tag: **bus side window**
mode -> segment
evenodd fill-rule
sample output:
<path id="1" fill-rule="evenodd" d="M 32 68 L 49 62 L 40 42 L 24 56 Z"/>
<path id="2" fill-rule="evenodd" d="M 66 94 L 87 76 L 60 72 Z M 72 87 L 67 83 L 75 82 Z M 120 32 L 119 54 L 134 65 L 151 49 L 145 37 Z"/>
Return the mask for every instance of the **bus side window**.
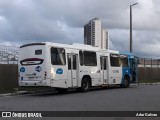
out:
<path id="1" fill-rule="evenodd" d="M 112 67 L 120 67 L 119 60 L 119 55 L 117 54 L 110 54 L 110 62 Z"/>
<path id="2" fill-rule="evenodd" d="M 105 56 L 103 59 L 103 66 L 102 65 L 102 57 L 100 57 L 101 71 L 103 67 L 103 69 L 106 70 L 107 70 L 107 58 Z"/>
<path id="3" fill-rule="evenodd" d="M 83 52 L 84 54 L 84 65 L 87 66 L 97 66 L 97 61 L 96 52 L 85 51 Z"/>
<path id="4" fill-rule="evenodd" d="M 68 55 L 68 70 L 71 70 L 71 56 Z"/>
<path id="5" fill-rule="evenodd" d="M 79 53 L 80 65 L 83 66 L 83 51 L 81 50 L 80 49 Z"/>
<path id="6" fill-rule="evenodd" d="M 104 70 L 107 70 L 107 58 L 105 56 L 104 61 Z"/>
<path id="7" fill-rule="evenodd" d="M 61 48 L 51 48 L 51 61 L 52 65 L 66 65 L 65 51 L 65 49 Z"/>
<path id="8" fill-rule="evenodd" d="M 100 57 L 100 61 L 101 69 L 102 71 L 102 57 Z"/>
<path id="9" fill-rule="evenodd" d="M 76 70 L 77 68 L 77 61 L 76 63 L 77 59 L 76 61 L 76 55 L 74 55 L 73 58 L 73 70 Z"/>

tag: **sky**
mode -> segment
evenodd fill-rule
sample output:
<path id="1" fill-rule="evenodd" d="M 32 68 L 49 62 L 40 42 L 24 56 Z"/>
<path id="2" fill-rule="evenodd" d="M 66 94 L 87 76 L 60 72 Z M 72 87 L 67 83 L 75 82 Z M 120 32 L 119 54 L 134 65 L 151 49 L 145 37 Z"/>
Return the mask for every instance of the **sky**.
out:
<path id="1" fill-rule="evenodd" d="M 97 16 L 101 21 L 103 27 L 107 29 L 109 33 L 110 45 L 110 49 L 124 51 L 129 51 L 129 43 L 130 35 L 129 30 L 130 24 L 129 20 L 130 16 L 130 11 L 129 6 L 134 3 L 139 3 L 132 7 L 133 35 L 133 53 L 140 57 L 152 58 L 156 58 L 160 59 L 160 0 L 0 0 L 0 44 L 3 45 L 19 46 L 27 43 L 36 42 L 43 42 L 47 41 L 52 42 L 68 44 L 77 43 L 83 43 L 84 40 L 83 35 L 84 37 L 83 29 L 84 25 Z"/>

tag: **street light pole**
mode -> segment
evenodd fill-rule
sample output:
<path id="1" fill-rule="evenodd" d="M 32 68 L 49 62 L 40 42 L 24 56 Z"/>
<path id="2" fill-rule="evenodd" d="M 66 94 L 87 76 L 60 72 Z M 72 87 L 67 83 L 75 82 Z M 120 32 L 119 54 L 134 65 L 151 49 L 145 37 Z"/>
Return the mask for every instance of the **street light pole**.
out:
<path id="1" fill-rule="evenodd" d="M 130 6 L 130 52 L 134 51 L 133 50 L 132 45 L 132 6 L 137 5 L 139 3 L 135 3 L 131 5 Z"/>

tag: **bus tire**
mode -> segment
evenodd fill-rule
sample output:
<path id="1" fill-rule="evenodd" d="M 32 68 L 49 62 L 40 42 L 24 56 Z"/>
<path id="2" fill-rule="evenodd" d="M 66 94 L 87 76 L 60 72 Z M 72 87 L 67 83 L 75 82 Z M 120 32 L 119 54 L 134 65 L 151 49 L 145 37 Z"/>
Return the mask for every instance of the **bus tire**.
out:
<path id="1" fill-rule="evenodd" d="M 84 92 L 85 92 L 89 91 L 90 87 L 90 82 L 89 78 L 85 77 L 82 79 L 81 87 L 81 91 Z"/>
<path id="2" fill-rule="evenodd" d="M 124 77 L 123 84 L 120 85 L 120 87 L 124 88 L 128 88 L 130 84 L 129 82 L 129 78 L 128 77 Z"/>

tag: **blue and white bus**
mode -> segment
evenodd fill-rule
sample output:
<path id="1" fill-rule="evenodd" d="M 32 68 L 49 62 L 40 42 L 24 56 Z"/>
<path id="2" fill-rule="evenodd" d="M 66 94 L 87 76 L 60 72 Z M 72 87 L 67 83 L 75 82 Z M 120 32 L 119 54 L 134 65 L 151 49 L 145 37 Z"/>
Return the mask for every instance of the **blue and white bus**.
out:
<path id="1" fill-rule="evenodd" d="M 118 51 L 112 50 L 102 50 L 97 47 L 93 47 L 89 45 L 77 44 L 68 45 L 64 44 L 45 42 L 40 43 L 34 43 L 22 45 L 20 48 L 19 57 L 19 86 L 44 86 L 53 87 L 60 91 L 67 90 L 70 88 L 76 88 L 82 91 L 88 91 L 91 87 L 96 86 L 102 86 L 119 85 L 122 87 L 129 87 L 130 83 L 137 81 L 137 60 L 135 56 L 130 54 L 122 53 Z"/>
<path id="2" fill-rule="evenodd" d="M 128 65 L 123 67 L 122 69 L 123 73 L 122 71 L 123 75 L 123 78 L 126 76 L 128 76 L 130 79 L 129 84 L 132 83 L 138 83 L 138 61 L 139 61 L 138 57 L 137 57 L 133 54 L 129 52 L 120 52 L 120 55 L 123 56 L 123 55 L 127 57 L 127 60 L 125 61 L 128 61 Z M 122 78 L 122 82 L 121 86 L 123 86 L 124 78 L 123 80 Z"/>

